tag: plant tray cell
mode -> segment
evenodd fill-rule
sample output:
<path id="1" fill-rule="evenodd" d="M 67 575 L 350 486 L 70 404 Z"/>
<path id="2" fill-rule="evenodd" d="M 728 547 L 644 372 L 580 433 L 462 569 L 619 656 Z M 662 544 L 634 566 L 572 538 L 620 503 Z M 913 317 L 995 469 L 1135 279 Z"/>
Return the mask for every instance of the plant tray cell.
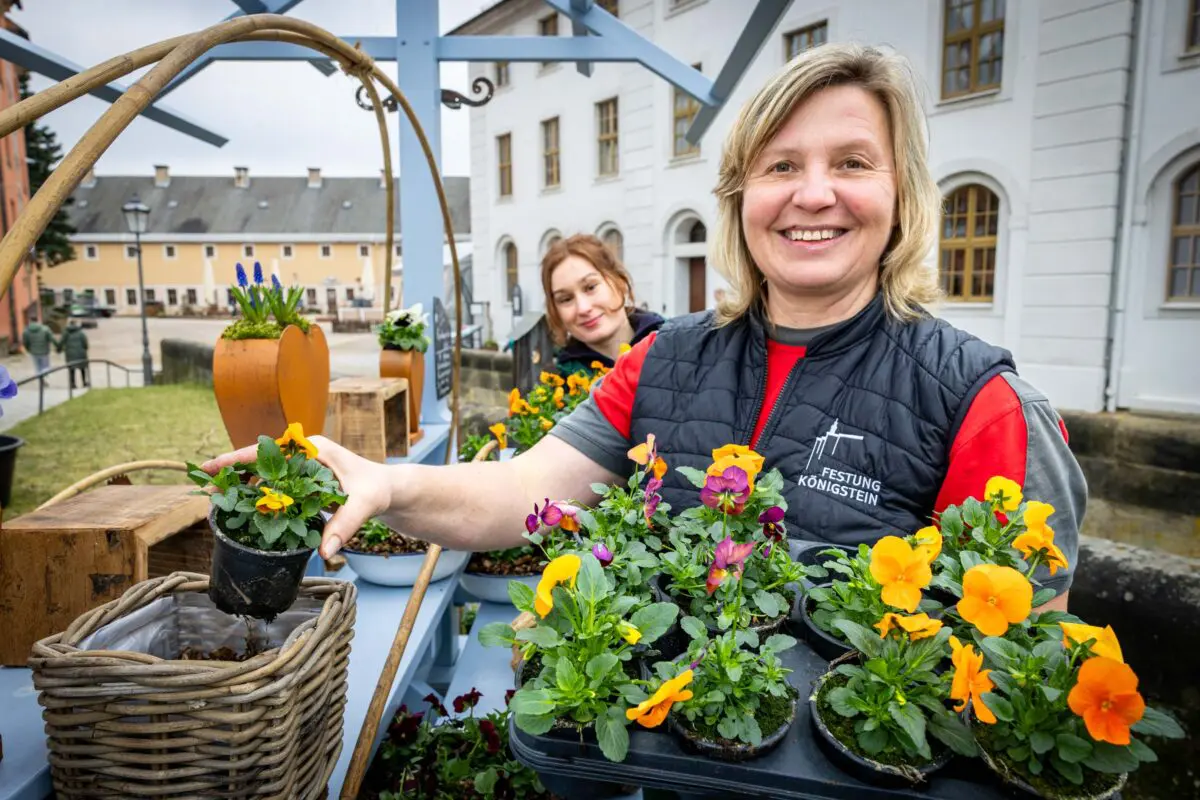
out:
<path id="1" fill-rule="evenodd" d="M 582 744 L 576 734 L 551 731 L 547 735 L 534 736 L 518 730 L 510 717 L 510 746 L 515 758 L 540 773 L 568 776 L 578 781 L 596 781 L 672 790 L 687 798 L 763 797 L 802 800 L 825 797 L 834 800 L 864 800 L 888 798 L 940 798 L 946 800 L 999 800 L 1008 796 L 980 759 L 955 758 L 926 784 L 911 788 L 887 788 L 863 782 L 841 770 L 826 754 L 813 727 L 807 701 L 814 681 L 828 669 L 828 663 L 802 641 L 779 657 L 793 671 L 788 679 L 800 693 L 796 719 L 781 744 L 770 753 L 750 761 L 734 763 L 711 760 L 691 753 L 664 727 L 650 731 L 631 725 L 629 754 L 623 763 L 613 763 L 604 758 L 593 734 L 585 735 Z"/>

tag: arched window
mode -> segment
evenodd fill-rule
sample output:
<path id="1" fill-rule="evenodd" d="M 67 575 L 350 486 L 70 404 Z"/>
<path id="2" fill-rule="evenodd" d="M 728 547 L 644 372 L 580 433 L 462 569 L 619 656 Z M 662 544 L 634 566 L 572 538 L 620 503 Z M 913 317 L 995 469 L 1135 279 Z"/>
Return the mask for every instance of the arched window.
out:
<path id="1" fill-rule="evenodd" d="M 619 229 L 613 227 L 608 229 L 602 234 L 601 238 L 603 242 L 612 252 L 618 261 L 624 263 L 623 236 Z"/>
<path id="2" fill-rule="evenodd" d="M 697 220 L 688 231 L 688 236 L 687 241 L 690 243 L 701 243 L 706 241 L 706 227 L 701 221 Z"/>
<path id="3" fill-rule="evenodd" d="M 1193 301 L 1200 298 L 1200 163 L 1181 176 L 1175 185 L 1172 220 L 1167 293 L 1168 300 L 1182 300 Z"/>
<path id="4" fill-rule="evenodd" d="M 505 274 L 506 298 L 511 299 L 514 287 L 518 285 L 519 274 L 518 271 L 518 255 L 516 245 L 511 242 L 507 242 L 502 249 Z"/>
<path id="5" fill-rule="evenodd" d="M 970 184 L 954 190 L 946 199 L 940 237 L 939 256 L 941 285 L 949 299 L 967 302 L 992 302 L 994 290 L 1000 203 L 998 196 L 986 187 L 978 184 Z"/>

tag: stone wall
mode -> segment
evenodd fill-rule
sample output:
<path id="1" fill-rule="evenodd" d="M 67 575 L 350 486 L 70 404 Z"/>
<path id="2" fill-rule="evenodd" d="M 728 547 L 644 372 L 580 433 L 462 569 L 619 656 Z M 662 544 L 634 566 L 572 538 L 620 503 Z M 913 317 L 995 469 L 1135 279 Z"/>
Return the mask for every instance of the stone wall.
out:
<path id="1" fill-rule="evenodd" d="M 486 434 L 488 426 L 504 418 L 507 413 L 509 391 L 512 387 L 513 358 L 511 354 L 487 350 L 463 349 L 461 379 L 461 429 L 464 434 Z"/>
<path id="2" fill-rule="evenodd" d="M 212 373 L 213 345 L 184 340 L 165 339 L 161 341 L 160 372 L 156 379 L 161 384 L 196 383 L 212 387 Z"/>

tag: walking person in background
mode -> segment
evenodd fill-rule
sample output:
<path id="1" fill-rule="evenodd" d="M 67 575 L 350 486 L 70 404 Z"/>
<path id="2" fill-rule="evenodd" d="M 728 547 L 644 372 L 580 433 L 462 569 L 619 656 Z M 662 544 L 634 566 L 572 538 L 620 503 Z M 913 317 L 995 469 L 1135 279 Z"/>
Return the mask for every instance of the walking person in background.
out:
<path id="1" fill-rule="evenodd" d="M 34 320 L 27 327 L 22 336 L 22 345 L 32 358 L 36 372 L 41 373 L 50 369 L 50 361 L 51 347 L 57 345 L 54 335 L 50 328 L 38 320 Z"/>
<path id="2" fill-rule="evenodd" d="M 71 320 L 61 340 L 60 349 L 65 353 L 65 360 L 69 368 L 70 388 L 76 388 L 76 371 L 80 373 L 83 388 L 88 388 L 90 384 L 89 375 L 89 366 L 87 362 L 89 345 L 87 336 L 76 320 Z"/>

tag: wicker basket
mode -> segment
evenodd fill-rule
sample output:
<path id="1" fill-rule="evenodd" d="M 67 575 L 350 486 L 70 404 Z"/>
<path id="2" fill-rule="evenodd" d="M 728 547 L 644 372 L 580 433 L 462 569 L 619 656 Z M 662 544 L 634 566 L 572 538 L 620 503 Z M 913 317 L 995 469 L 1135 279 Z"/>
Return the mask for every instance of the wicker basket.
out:
<path id="1" fill-rule="evenodd" d="M 81 616 L 66 631 L 37 642 L 29 662 L 45 720 L 53 787 L 59 798 L 133 797 L 180 798 L 314 798 L 323 796 L 341 750 L 348 660 L 355 615 L 356 588 L 353 583 L 323 578 L 305 578 L 296 604 L 269 626 L 254 620 L 269 649 L 244 661 L 179 660 L 183 648 L 235 642 L 230 631 L 240 630 L 243 643 L 252 624 L 216 612 L 207 597 L 208 576 L 178 572 L 136 584 L 120 597 Z M 138 632 L 137 648 L 94 649 L 122 629 Z"/>

